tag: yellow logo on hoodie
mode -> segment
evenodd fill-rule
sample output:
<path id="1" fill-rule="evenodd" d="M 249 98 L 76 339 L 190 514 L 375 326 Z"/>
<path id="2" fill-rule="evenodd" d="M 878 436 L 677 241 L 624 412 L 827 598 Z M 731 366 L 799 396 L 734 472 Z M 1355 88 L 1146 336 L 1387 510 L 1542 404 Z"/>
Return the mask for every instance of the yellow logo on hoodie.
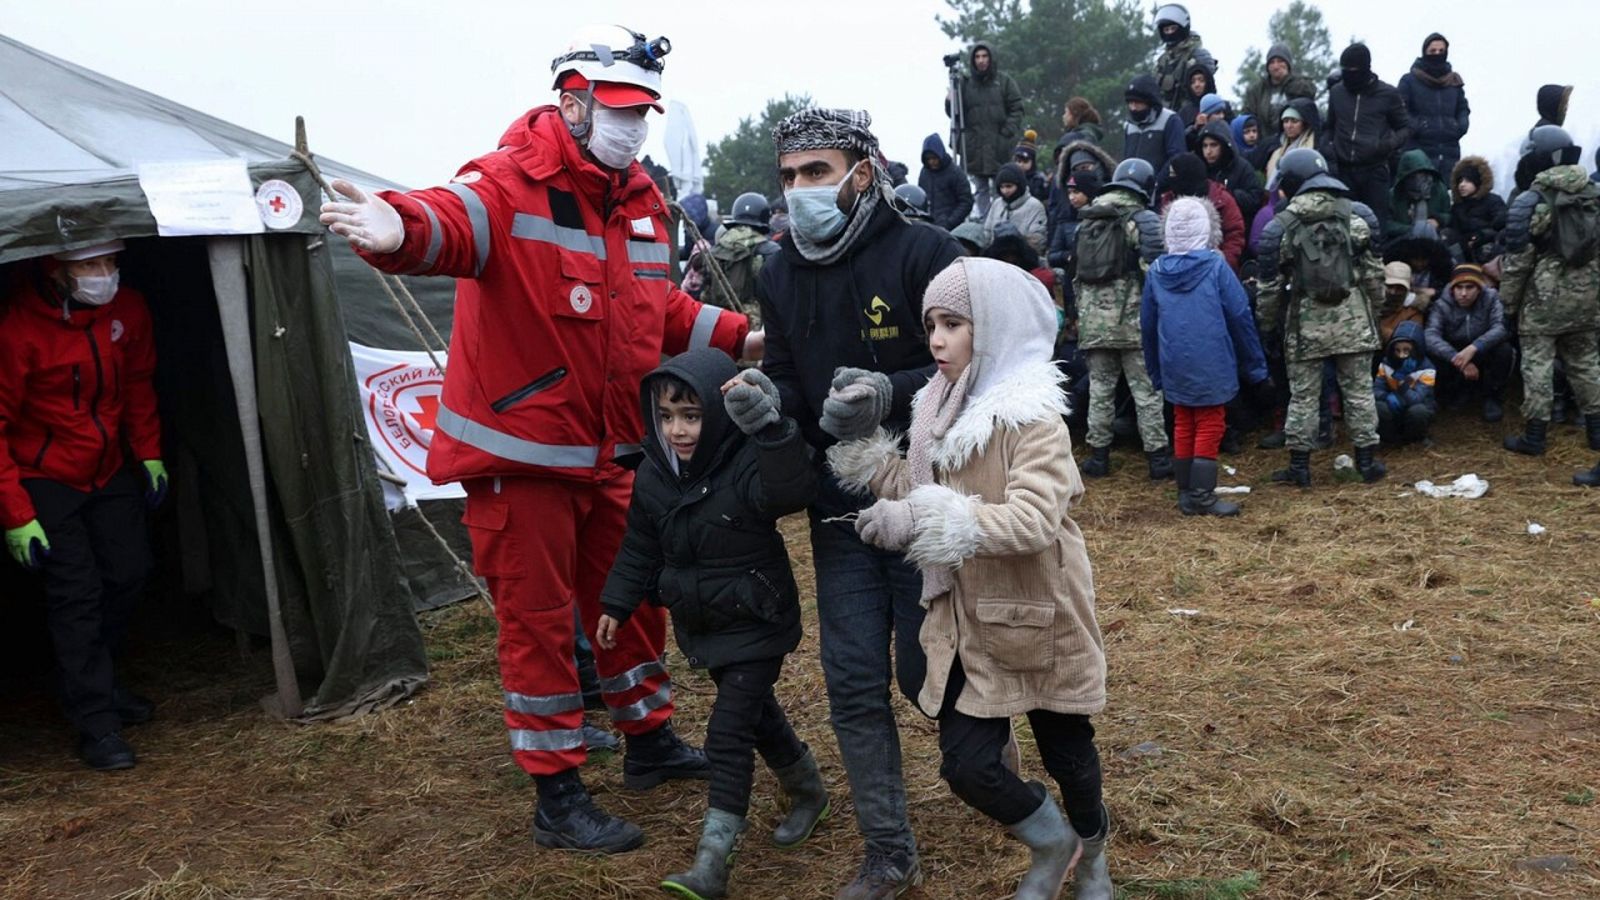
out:
<path id="1" fill-rule="evenodd" d="M 890 305 L 879 296 L 875 295 L 865 311 L 866 318 L 875 326 L 881 326 L 885 313 L 890 311 Z M 874 327 L 865 331 L 863 337 L 868 340 L 875 341 L 888 340 L 898 338 L 900 334 L 899 326 L 889 326 L 887 327 Z"/>

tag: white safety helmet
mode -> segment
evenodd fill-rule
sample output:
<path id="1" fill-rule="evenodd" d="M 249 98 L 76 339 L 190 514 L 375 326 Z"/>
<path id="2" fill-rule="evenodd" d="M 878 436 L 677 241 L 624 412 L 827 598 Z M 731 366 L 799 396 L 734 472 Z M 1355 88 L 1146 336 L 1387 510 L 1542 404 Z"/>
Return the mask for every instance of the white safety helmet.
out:
<path id="1" fill-rule="evenodd" d="M 665 37 L 647 39 L 644 35 L 618 25 L 589 25 L 580 29 L 567 46 L 552 62 L 553 89 L 592 89 L 598 102 L 611 107 L 650 105 L 660 113 L 662 58 L 670 52 L 671 44 Z M 569 76 L 574 74 L 582 79 L 581 85 Z"/>
<path id="2" fill-rule="evenodd" d="M 121 252 L 126 248 L 123 240 L 113 240 L 107 242 L 56 253 L 52 255 L 55 260 L 67 262 L 88 260 Z"/>

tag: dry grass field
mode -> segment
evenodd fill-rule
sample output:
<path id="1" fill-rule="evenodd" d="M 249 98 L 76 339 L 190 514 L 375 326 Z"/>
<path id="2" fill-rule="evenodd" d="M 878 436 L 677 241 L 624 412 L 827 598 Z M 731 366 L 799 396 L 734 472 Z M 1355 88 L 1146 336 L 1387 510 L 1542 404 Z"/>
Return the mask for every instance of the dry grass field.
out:
<path id="1" fill-rule="evenodd" d="M 1545 459 L 1514 458 L 1498 449 L 1499 432 L 1464 418 L 1444 425 L 1437 447 L 1388 452 L 1391 478 L 1374 486 L 1333 484 L 1330 452 L 1316 455 L 1316 489 L 1304 492 L 1266 484 L 1283 454 L 1252 451 L 1226 460 L 1253 489 L 1240 519 L 1198 521 L 1175 514 L 1172 487 L 1151 485 L 1136 454 L 1119 451 L 1113 477 L 1093 485 L 1077 514 L 1090 544 L 1110 665 L 1110 706 L 1096 719 L 1115 831 L 1109 858 L 1120 896 L 1172 898 L 1600 897 L 1600 611 L 1600 494 L 1570 487 L 1570 473 L 1595 461 L 1571 427 L 1559 427 Z M 526 833 L 535 792 L 507 756 L 493 651 L 494 625 L 482 604 L 464 604 L 424 616 L 434 680 L 411 704 L 345 724 L 300 728 L 265 719 L 254 701 L 270 688 L 263 653 L 242 664 L 230 640 L 140 647 L 132 671 L 159 703 L 157 721 L 129 733 L 143 757 L 137 770 L 103 776 L 79 768 L 47 699 L 20 699 L 0 722 L 0 896 L 29 898 L 436 897 L 582 898 L 650 896 L 659 877 L 690 859 L 705 798 L 700 787 L 671 785 L 642 796 L 621 790 L 618 759 L 592 760 L 585 776 L 604 806 L 640 821 L 650 837 L 644 850 L 609 859 L 537 851 Z M 791 660 L 779 689 L 799 731 L 816 747 L 835 792 L 835 815 L 802 851 L 776 851 L 761 836 L 776 812 L 772 777 L 758 775 L 752 829 L 735 871 L 735 897 L 824 898 L 853 873 L 860 849 L 825 704 L 814 633 Z M 906 706 L 901 717 L 911 809 L 928 878 L 918 898 L 1005 897 L 1026 865 L 1026 850 L 954 799 L 939 781 L 934 726 Z M 1493 485 L 1481 501 L 1427 499 L 1409 491 L 1410 481 L 1448 479 L 1471 470 Z M 679 666 L 680 730 L 698 740 L 711 694 L 708 680 Z M 787 529 L 809 605 L 810 573 L 803 521 Z M 1024 734 L 1025 765 L 1042 774 Z"/>

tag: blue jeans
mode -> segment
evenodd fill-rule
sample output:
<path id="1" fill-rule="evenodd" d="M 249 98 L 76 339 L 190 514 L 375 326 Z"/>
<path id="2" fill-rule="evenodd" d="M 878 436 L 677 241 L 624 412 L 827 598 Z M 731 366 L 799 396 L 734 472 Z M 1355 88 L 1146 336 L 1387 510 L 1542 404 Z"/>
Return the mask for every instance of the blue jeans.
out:
<path id="1" fill-rule="evenodd" d="M 914 855 L 915 843 L 907 816 L 900 741 L 891 702 L 891 643 L 893 647 L 893 673 L 903 694 L 914 701 L 924 681 L 926 662 L 918 637 L 925 611 L 920 606 L 921 575 L 898 554 L 887 553 L 862 543 L 848 523 L 823 523 L 820 519 L 839 514 L 837 482 L 825 475 L 821 501 L 810 513 L 822 660 L 830 706 L 830 718 L 849 780 L 859 829 L 869 850 L 888 855 Z M 825 502 L 829 493 L 837 503 Z"/>

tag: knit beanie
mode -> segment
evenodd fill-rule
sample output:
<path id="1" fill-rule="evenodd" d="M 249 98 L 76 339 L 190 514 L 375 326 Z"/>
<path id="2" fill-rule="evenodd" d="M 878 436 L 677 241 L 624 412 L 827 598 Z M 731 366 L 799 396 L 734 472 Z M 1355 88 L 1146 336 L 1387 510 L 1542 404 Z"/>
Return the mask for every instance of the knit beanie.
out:
<path id="1" fill-rule="evenodd" d="M 1198 250 L 1211 249 L 1212 220 L 1216 213 L 1208 201 L 1186 196 L 1175 199 L 1167 210 L 1163 228 L 1165 245 L 1168 253 L 1177 254 Z"/>
<path id="2" fill-rule="evenodd" d="M 1483 267 L 1474 264 L 1464 263 L 1454 267 L 1449 284 L 1452 288 L 1456 283 L 1469 282 L 1475 283 L 1481 288 L 1488 287 L 1488 279 Z"/>
<path id="3" fill-rule="evenodd" d="M 1032 128 L 1024 131 L 1023 138 L 1014 149 L 1013 155 L 1017 157 L 1025 157 L 1031 161 L 1036 160 L 1037 150 L 1037 134 Z"/>
<path id="4" fill-rule="evenodd" d="M 946 310 L 970 321 L 972 317 L 972 305 L 965 265 L 951 264 L 942 269 L 928 284 L 924 292 L 922 306 L 925 311 L 936 308 Z"/>
<path id="5" fill-rule="evenodd" d="M 1199 156 L 1191 152 L 1185 152 L 1172 158 L 1169 164 L 1169 174 L 1168 183 L 1175 193 L 1183 196 L 1206 197 L 1209 193 L 1206 164 Z"/>
<path id="6" fill-rule="evenodd" d="M 1027 185 L 1027 179 L 1020 167 L 1013 163 L 1008 163 L 1001 167 L 995 178 L 996 186 L 1009 183 L 1025 189 Z"/>
<path id="7" fill-rule="evenodd" d="M 1072 171 L 1066 183 L 1067 187 L 1083 193 L 1091 200 L 1096 199 L 1103 189 L 1103 182 L 1098 172 L 1092 171 Z"/>
<path id="8" fill-rule="evenodd" d="M 1199 105 L 1199 111 L 1203 114 L 1210 115 L 1221 111 L 1225 108 L 1226 104 L 1224 100 L 1214 93 L 1207 93 L 1201 99 Z"/>
<path id="9" fill-rule="evenodd" d="M 1292 119 L 1304 121 L 1304 117 L 1298 108 L 1292 105 L 1285 106 L 1280 116 L 1280 122 L 1285 119 Z"/>
<path id="10" fill-rule="evenodd" d="M 1371 54 L 1369 49 L 1365 44 L 1355 43 L 1347 47 L 1340 55 L 1339 64 L 1341 69 L 1352 70 L 1366 70 L 1371 68 Z"/>

